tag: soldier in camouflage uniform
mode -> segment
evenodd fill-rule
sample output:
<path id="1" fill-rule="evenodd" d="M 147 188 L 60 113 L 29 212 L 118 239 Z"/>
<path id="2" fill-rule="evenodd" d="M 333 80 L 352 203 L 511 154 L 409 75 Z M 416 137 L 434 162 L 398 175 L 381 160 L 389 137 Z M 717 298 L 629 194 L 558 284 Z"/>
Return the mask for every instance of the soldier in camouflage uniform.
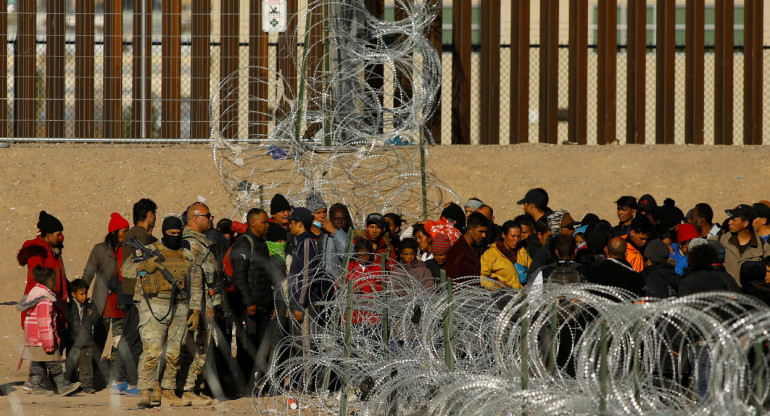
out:
<path id="1" fill-rule="evenodd" d="M 209 342 L 211 333 L 207 322 L 213 322 L 215 309 L 222 302 L 216 287 L 215 277 L 219 267 L 214 254 L 211 250 L 212 242 L 203 234 L 211 228 L 213 218 L 208 208 L 203 203 L 196 203 L 189 207 L 187 213 L 187 225 L 183 233 L 183 245 L 189 249 L 193 256 L 192 270 L 203 275 L 204 291 L 202 308 L 206 311 L 205 318 L 198 327 L 198 331 L 191 331 L 185 338 L 183 355 L 193 355 L 192 360 L 189 364 L 182 399 L 191 401 L 193 406 L 202 406 L 211 404 L 213 400 L 203 394 L 194 392 L 198 377 L 202 372 L 206 359 L 206 352 Z"/>
<path id="2" fill-rule="evenodd" d="M 182 247 L 182 220 L 177 217 L 167 217 L 163 222 L 163 239 L 148 246 L 149 250 L 159 250 L 165 259 L 162 263 L 156 257 L 141 260 L 138 252 L 123 264 L 123 275 L 137 278 L 134 301 L 139 304 L 139 329 L 143 344 L 138 371 L 138 386 L 141 392 L 138 407 L 148 407 L 152 405 L 150 390 L 154 388 L 158 380 L 160 356 L 164 348 L 166 364 L 161 385 L 161 404 L 168 406 L 187 406 L 192 403 L 175 395 L 176 377 L 179 367 L 178 362 L 182 343 L 188 331 L 194 332 L 198 326 L 203 295 L 202 274 L 199 268 L 190 267 L 194 261 L 194 254 L 189 250 Z M 183 296 L 161 274 L 162 269 L 168 270 L 187 296 Z"/>

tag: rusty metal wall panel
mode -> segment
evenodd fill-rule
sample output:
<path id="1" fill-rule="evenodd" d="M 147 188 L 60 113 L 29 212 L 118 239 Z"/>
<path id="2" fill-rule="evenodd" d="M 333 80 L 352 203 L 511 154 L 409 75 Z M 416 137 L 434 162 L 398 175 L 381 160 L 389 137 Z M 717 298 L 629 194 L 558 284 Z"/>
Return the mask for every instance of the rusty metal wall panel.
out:
<path id="1" fill-rule="evenodd" d="M 453 0 L 453 27 L 452 34 L 453 38 L 452 97 L 452 144 L 471 144 L 470 124 L 471 102 L 471 11 L 471 2 L 466 0 Z"/>
<path id="2" fill-rule="evenodd" d="M 442 17 L 443 4 L 443 0 L 436 0 L 438 10 L 438 14 L 436 18 L 428 28 L 426 28 L 426 33 L 425 35 L 430 41 L 440 58 L 442 55 L 442 33 L 443 15 Z M 442 94 L 440 89 L 438 95 L 439 99 L 437 107 L 430 119 L 427 121 L 426 126 L 436 144 L 440 144 L 442 141 L 441 130 L 441 116 Z"/>
<path id="3" fill-rule="evenodd" d="M 762 144 L 763 81 L 763 17 L 764 11 L 763 0 L 745 0 L 745 41 L 744 54 L 745 58 L 744 69 L 744 145 L 757 145 Z"/>
<path id="4" fill-rule="evenodd" d="M 558 139 L 558 56 L 559 0 L 540 0 L 540 59 L 539 90 L 540 94 L 539 101 L 539 142 L 556 144 Z"/>
<path id="5" fill-rule="evenodd" d="M 371 64 L 364 67 L 365 80 L 369 88 L 373 91 L 378 92 L 378 96 L 379 106 L 382 106 L 384 97 L 382 93 L 384 85 L 384 64 Z M 368 11 L 378 18 L 384 19 L 384 0 L 363 0 Z M 381 133 L 383 130 L 383 121 L 381 117 L 381 112 L 374 108 L 370 108 L 368 114 L 368 122 L 377 126 L 377 131 Z"/>
<path id="6" fill-rule="evenodd" d="M 500 38 L 501 24 L 500 19 L 501 5 L 500 0 L 483 1 L 481 7 L 481 64 L 480 87 L 481 106 L 480 111 L 481 120 L 480 127 L 480 144 L 499 144 L 500 104 Z"/>
<path id="7" fill-rule="evenodd" d="M 7 88 L 0 88 L 0 137 L 5 137 L 9 135 L 8 128 L 8 117 Z M 7 0 L 0 0 L 0 45 L 7 45 L 8 18 L 7 7 Z M 0 47 L 0 85 L 7 86 L 7 72 L 8 68 L 7 51 L 7 47 Z"/>
<path id="8" fill-rule="evenodd" d="M 394 103 L 394 107 L 399 107 L 408 104 L 411 100 L 413 96 L 412 73 L 408 69 L 396 68 L 394 76 L 395 77 L 395 81 L 394 85 L 399 86 L 393 91 L 394 95 L 393 99 Z M 408 17 L 408 11 L 401 7 L 399 7 L 400 3 L 395 4 L 394 17 L 394 21 L 400 21 Z M 397 119 L 394 119 L 394 128 L 400 127 L 401 120 Z M 406 36 L 402 34 L 401 41 L 403 42 L 407 41 Z M 413 58 L 413 54 L 410 53 L 410 58 Z"/>
<path id="9" fill-rule="evenodd" d="M 163 35 L 162 44 L 162 106 L 161 137 L 166 138 L 180 138 L 180 132 L 181 56 L 181 0 L 165 0 L 162 4 L 162 31 Z"/>
<path id="10" fill-rule="evenodd" d="M 686 4 L 686 63 L 685 80 L 686 84 L 685 109 L 685 143 L 692 144 L 703 144 L 704 138 L 704 88 L 705 84 L 704 73 L 704 55 L 705 51 L 704 44 L 705 21 L 704 12 L 704 0 L 688 0 Z"/>
<path id="11" fill-rule="evenodd" d="M 221 91 L 222 99 L 220 105 L 220 124 L 219 128 L 223 137 L 229 139 L 236 138 L 238 130 L 239 77 L 230 75 L 235 74 L 240 66 L 239 59 L 239 11 L 240 0 L 222 0 L 221 11 L 221 44 L 220 69 Z"/>
<path id="12" fill-rule="evenodd" d="M 569 141 L 585 145 L 587 141 L 587 66 L 588 50 L 587 46 L 588 36 L 588 0 L 570 0 L 569 43 L 569 80 L 568 135 Z"/>
<path id="13" fill-rule="evenodd" d="M 511 54 L 510 77 L 511 86 L 510 95 L 510 131 L 509 144 L 528 142 L 529 82 L 529 55 L 530 49 L 529 45 L 530 27 L 530 0 L 513 0 L 511 15 Z"/>
<path id="14" fill-rule="evenodd" d="M 715 104 L 714 112 L 715 116 L 715 131 L 714 144 L 733 144 L 733 109 L 734 103 L 733 82 L 734 60 L 733 56 L 734 44 L 734 0 L 716 0 L 715 9 Z"/>
<path id="15" fill-rule="evenodd" d="M 616 140 L 617 76 L 617 0 L 604 0 L 598 3 L 598 50 L 597 123 L 597 144 L 604 144 L 611 143 Z"/>
<path id="16" fill-rule="evenodd" d="M 646 0 L 628 0 L 628 38 L 627 85 L 626 144 L 645 144 L 646 70 Z"/>
<path id="17" fill-rule="evenodd" d="M 79 138 L 90 138 L 94 137 L 94 32 L 94 1 L 77 1 L 76 6 L 76 51 L 75 70 L 76 74 L 75 83 L 75 136 Z"/>
<path id="18" fill-rule="evenodd" d="M 675 2 L 668 0 L 657 0 L 657 9 L 656 36 L 657 40 L 656 55 L 656 144 L 674 144 L 674 126 L 675 114 L 674 110 L 675 94 Z"/>
<path id="19" fill-rule="evenodd" d="M 191 116 L 191 138 L 206 138 L 210 137 L 209 106 L 210 95 L 209 91 L 210 79 L 210 64 L 211 0 L 193 0 L 191 11 L 192 15 L 191 38 Z"/>
<path id="20" fill-rule="evenodd" d="M 122 64 L 123 6 L 122 0 L 113 0 L 104 3 L 105 36 L 104 65 L 104 110 L 103 114 L 104 122 L 104 130 L 103 137 L 108 138 L 122 138 L 121 126 L 122 122 Z"/>
<path id="21" fill-rule="evenodd" d="M 145 110 L 145 130 L 148 138 L 152 138 L 151 129 L 152 124 L 151 85 L 151 70 L 152 66 L 151 57 L 151 44 L 152 30 L 151 11 L 152 0 L 145 0 L 145 12 L 146 10 L 145 22 L 146 38 L 144 44 L 142 44 L 141 33 L 141 13 L 142 7 L 141 0 L 133 0 L 134 9 L 133 24 L 133 40 L 132 93 L 133 97 L 132 104 L 132 137 L 141 138 L 141 89 L 142 85 L 141 74 L 141 65 L 142 55 L 145 55 L 145 69 L 146 79 L 144 80 L 145 90 L 148 95 Z"/>
<path id="22" fill-rule="evenodd" d="M 46 136 L 50 138 L 60 138 L 65 136 L 64 112 L 65 98 L 65 8 L 64 2 L 48 2 L 46 12 L 46 95 L 45 99 L 46 113 Z M 4 42 L 1 47 L 5 48 Z"/>
<path id="23" fill-rule="evenodd" d="M 262 0 L 250 0 L 250 8 L 249 63 L 249 75 L 251 80 L 249 84 L 249 138 L 261 139 L 267 137 L 268 91 L 268 35 L 262 29 Z"/>

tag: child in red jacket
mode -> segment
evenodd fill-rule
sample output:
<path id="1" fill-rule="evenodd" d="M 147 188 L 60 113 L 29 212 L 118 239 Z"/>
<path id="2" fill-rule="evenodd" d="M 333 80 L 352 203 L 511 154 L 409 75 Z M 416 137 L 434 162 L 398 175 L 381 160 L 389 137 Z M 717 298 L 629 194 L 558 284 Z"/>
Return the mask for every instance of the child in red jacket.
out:
<path id="1" fill-rule="evenodd" d="M 382 291 L 382 270 L 379 265 L 370 263 L 373 257 L 371 252 L 374 248 L 372 243 L 368 240 L 364 239 L 358 239 L 353 248 L 355 253 L 354 258 L 350 261 L 348 269 L 347 280 L 352 280 L 354 293 L 356 294 L 357 302 L 361 302 L 361 306 L 367 307 L 367 299 L 374 299 L 374 292 Z M 352 313 L 352 324 L 376 324 L 380 322 L 381 318 L 379 314 L 368 310 L 354 309 Z"/>
<path id="2" fill-rule="evenodd" d="M 55 382 L 59 394 L 64 396 L 74 393 L 79 387 L 81 383 L 69 383 L 64 376 L 61 362 L 62 360 L 59 348 L 60 341 L 56 331 L 56 310 L 53 306 L 57 296 L 52 290 L 56 284 L 56 275 L 53 269 L 40 266 L 36 266 L 33 270 L 36 283 L 26 295 L 22 297 L 18 305 L 19 311 L 26 312 L 23 326 L 25 333 L 25 345 L 21 359 L 31 361 L 29 378 L 24 388 L 34 394 L 52 394 L 41 386 L 44 369 L 48 372 Z"/>

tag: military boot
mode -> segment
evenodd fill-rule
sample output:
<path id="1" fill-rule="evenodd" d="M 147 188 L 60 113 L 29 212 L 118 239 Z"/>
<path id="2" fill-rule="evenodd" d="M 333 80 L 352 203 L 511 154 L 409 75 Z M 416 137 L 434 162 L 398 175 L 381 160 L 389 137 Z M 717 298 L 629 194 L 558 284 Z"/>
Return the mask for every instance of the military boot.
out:
<path id="1" fill-rule="evenodd" d="M 137 401 L 137 406 L 140 408 L 150 408 L 152 405 L 151 401 L 150 390 L 141 390 L 138 402 Z"/>
<path id="2" fill-rule="evenodd" d="M 192 406 L 206 406 L 212 404 L 212 400 L 204 395 L 200 395 L 196 394 L 192 391 L 184 391 L 181 399 L 190 401 Z"/>
<path id="3" fill-rule="evenodd" d="M 186 406 L 190 406 L 191 404 L 190 400 L 185 400 L 178 397 L 173 390 L 162 389 L 161 405 L 166 406 L 179 407 Z"/>
<path id="4" fill-rule="evenodd" d="M 154 405 L 159 405 L 161 404 L 162 396 L 162 390 L 160 386 L 156 384 L 155 388 L 153 389 L 151 394 L 150 397 L 151 403 Z"/>

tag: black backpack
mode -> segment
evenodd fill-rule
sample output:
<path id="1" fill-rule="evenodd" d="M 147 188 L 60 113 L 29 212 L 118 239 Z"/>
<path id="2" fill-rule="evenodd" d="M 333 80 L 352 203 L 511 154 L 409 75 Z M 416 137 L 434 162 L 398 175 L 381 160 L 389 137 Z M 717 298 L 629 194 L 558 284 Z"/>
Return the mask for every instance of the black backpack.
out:
<path id="1" fill-rule="evenodd" d="M 548 283 L 580 283 L 582 280 L 580 272 L 578 270 L 579 264 L 574 262 L 559 262 L 548 277 Z"/>

